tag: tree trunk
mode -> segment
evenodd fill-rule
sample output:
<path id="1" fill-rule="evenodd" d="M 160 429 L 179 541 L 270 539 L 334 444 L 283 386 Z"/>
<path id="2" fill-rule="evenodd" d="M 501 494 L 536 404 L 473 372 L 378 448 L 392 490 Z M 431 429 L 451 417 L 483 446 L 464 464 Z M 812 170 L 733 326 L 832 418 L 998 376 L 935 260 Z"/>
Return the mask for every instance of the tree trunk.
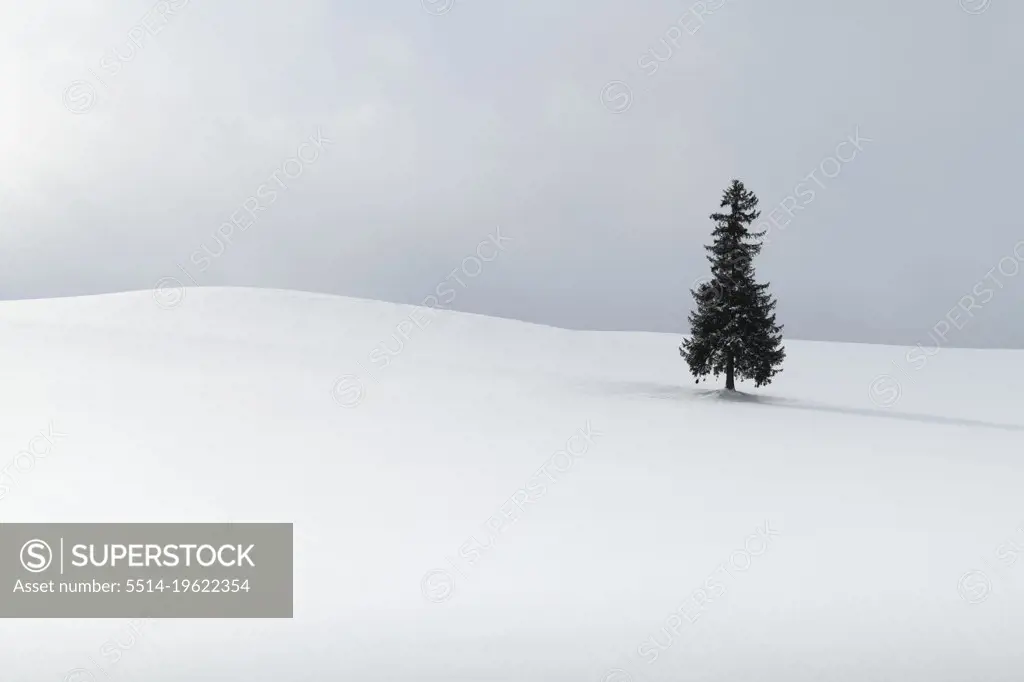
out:
<path id="1" fill-rule="evenodd" d="M 733 356 L 731 353 L 727 356 L 726 375 L 726 390 L 731 391 L 735 391 L 734 376 L 734 361 Z"/>

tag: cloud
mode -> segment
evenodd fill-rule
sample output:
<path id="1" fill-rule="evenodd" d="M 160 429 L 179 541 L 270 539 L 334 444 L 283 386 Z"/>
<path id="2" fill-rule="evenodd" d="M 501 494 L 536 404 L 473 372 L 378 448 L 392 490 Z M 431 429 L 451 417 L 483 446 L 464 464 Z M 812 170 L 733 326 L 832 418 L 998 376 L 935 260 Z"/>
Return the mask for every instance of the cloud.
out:
<path id="1" fill-rule="evenodd" d="M 451 269 L 450 263 L 497 225 L 517 237 L 517 251 L 458 303 L 465 309 L 575 327 L 684 330 L 689 283 L 706 272 L 703 249 L 720 192 L 734 175 L 743 178 L 771 208 L 856 127 L 875 140 L 765 251 L 760 272 L 773 283 L 788 332 L 799 337 L 913 343 L 977 276 L 977 269 L 1015 243 L 1020 221 L 992 198 L 1013 194 L 1014 169 L 1024 144 L 1015 133 L 1023 98 L 1005 84 L 1021 66 L 1021 11 L 997 2 L 978 15 L 917 0 L 894 7 L 876 0 L 848 7 L 717 2 L 692 35 L 692 7 L 663 0 L 642 7 L 610 0 L 503 3 L 458 0 L 440 17 L 419 4 L 311 1 L 290 5 L 172 1 L 177 8 L 155 36 L 137 29 L 156 4 L 122 1 L 70 6 L 50 0 L 0 8 L 0 68 L 10 106 L 1 108 L 0 219 L 9 266 L 0 271 L 0 283 L 12 298 L 147 288 L 182 262 L 318 127 L 336 142 L 209 272 L 201 283 L 285 287 L 414 302 Z M 959 341 L 964 344 L 1020 345 L 1024 325 L 1010 311 L 1024 301 L 1024 292 L 1012 291 Z M 611 113 L 600 98 L 611 80 L 629 86 L 629 110 Z"/>

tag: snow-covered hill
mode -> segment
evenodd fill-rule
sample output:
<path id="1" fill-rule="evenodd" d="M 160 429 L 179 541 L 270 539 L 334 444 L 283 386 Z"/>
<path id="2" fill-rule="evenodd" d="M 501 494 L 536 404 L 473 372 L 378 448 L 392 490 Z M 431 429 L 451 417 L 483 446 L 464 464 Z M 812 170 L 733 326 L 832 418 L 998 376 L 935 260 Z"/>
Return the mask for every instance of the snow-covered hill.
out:
<path id="1" fill-rule="evenodd" d="M 295 620 L 286 621 L 1 621 L 3 681 L 379 680 L 388 682 L 672 680 L 814 682 L 1017 680 L 1024 674 L 1024 569 L 1010 543 L 1024 548 L 1023 351 L 943 350 L 929 357 L 897 347 L 789 341 L 786 369 L 772 386 L 731 399 L 689 378 L 676 335 L 568 331 L 502 319 L 297 292 L 237 289 L 190 289 L 178 306 L 157 305 L 150 292 L 0 303 L 0 467 L 42 431 L 51 437 L 45 457 L 4 471 L 1 521 L 295 521 Z"/>

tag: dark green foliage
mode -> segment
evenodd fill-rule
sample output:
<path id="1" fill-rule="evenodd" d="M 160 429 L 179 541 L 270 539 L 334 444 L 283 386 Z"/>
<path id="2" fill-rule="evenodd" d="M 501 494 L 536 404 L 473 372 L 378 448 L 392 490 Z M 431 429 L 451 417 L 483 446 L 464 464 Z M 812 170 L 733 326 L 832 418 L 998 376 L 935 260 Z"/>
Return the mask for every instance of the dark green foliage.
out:
<path id="1" fill-rule="evenodd" d="M 782 326 L 776 324 L 774 310 L 777 303 L 768 292 L 768 285 L 755 282 L 753 259 L 762 249 L 760 241 L 765 232 L 750 232 L 749 227 L 759 216 L 757 197 L 735 179 L 724 193 L 720 206 L 729 209 L 729 213 L 716 213 L 709 216 L 717 223 L 712 233 L 713 243 L 706 247 L 713 277 L 690 292 L 698 304 L 689 317 L 691 337 L 683 341 L 680 351 L 698 382 L 710 375 L 726 374 L 726 389 L 735 390 L 734 378 L 753 380 L 756 387 L 768 384 L 780 370 L 785 353 L 782 343 Z"/>

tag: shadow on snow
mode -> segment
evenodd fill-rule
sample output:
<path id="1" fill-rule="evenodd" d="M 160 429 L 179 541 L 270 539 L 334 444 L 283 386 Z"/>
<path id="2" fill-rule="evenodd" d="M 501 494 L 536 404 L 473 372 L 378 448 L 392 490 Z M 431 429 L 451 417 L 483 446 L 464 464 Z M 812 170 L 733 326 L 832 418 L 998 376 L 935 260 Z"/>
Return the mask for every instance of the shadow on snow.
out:
<path id="1" fill-rule="evenodd" d="M 739 392 L 729 392 L 722 389 L 705 389 L 658 383 L 605 381 L 600 384 L 601 388 L 614 395 L 669 400 L 709 399 L 779 408 L 802 410 L 857 416 L 862 416 L 952 426 L 979 427 L 1024 433 L 1024 425 L 993 422 L 963 418 L 903 412 L 887 408 L 862 408 L 831 405 L 821 403 Z"/>

